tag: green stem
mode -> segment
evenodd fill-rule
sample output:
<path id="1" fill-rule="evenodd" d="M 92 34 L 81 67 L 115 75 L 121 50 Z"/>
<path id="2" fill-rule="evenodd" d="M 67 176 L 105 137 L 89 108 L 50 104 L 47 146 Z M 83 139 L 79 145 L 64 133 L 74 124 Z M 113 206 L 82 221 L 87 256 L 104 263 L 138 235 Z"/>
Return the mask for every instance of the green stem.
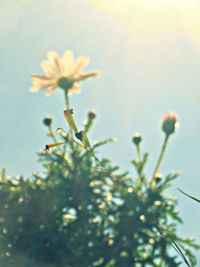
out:
<path id="1" fill-rule="evenodd" d="M 68 90 L 65 90 L 64 95 L 65 93 L 65 99 L 66 109 L 69 110 L 70 109 L 70 105 L 68 93 Z M 73 132 L 70 126 L 69 133 L 73 138 Z M 72 149 L 74 153 L 75 150 L 75 147 L 72 141 L 71 146 Z M 66 146 L 65 145 L 64 152 L 66 150 Z"/>
<path id="2" fill-rule="evenodd" d="M 85 131 L 87 134 L 92 125 L 92 120 L 88 120 L 85 126 L 84 132 Z"/>
<path id="3" fill-rule="evenodd" d="M 160 167 L 162 161 L 166 148 L 169 137 L 169 135 L 166 135 L 163 143 L 159 157 L 157 162 L 152 176 L 152 180 L 154 179 L 155 175 L 158 171 Z"/>
<path id="4" fill-rule="evenodd" d="M 48 125 L 49 133 L 49 134 L 52 139 L 56 144 L 57 142 L 57 140 L 52 129 L 51 124 L 49 127 Z"/>
<path id="5" fill-rule="evenodd" d="M 137 162 L 140 163 L 141 161 L 141 156 L 140 145 L 138 145 L 140 144 L 136 145 L 137 157 Z"/>
<path id="6" fill-rule="evenodd" d="M 3 180 L 6 176 L 6 169 L 4 168 L 2 168 L 1 173 L 1 177 Z"/>
<path id="7" fill-rule="evenodd" d="M 141 181 L 142 182 L 143 182 L 143 178 L 142 178 L 143 176 L 142 175 L 141 160 L 141 155 L 140 144 L 137 144 L 136 147 L 136 155 L 137 169 L 138 174 Z"/>
<path id="8" fill-rule="evenodd" d="M 65 94 L 65 101 L 67 111 L 69 108 L 70 110 L 70 106 L 68 94 L 68 90 L 66 90 L 64 94 Z"/>

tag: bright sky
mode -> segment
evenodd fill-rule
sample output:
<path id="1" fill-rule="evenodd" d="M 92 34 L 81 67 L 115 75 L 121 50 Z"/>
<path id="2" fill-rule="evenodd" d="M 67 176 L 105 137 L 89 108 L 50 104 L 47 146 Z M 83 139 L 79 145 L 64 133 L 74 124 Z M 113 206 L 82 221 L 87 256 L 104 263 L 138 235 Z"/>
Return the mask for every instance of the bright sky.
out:
<path id="1" fill-rule="evenodd" d="M 103 73 L 102 77 L 88 82 L 83 85 L 83 93 L 72 97 L 71 101 L 77 118 L 80 124 L 85 118 L 87 111 L 94 107 L 98 113 L 98 119 L 95 127 L 89 136 L 93 140 L 113 136 L 118 138 L 118 142 L 101 150 L 101 155 L 112 157 L 115 163 L 120 164 L 123 170 L 133 170 L 129 163 L 134 153 L 131 143 L 131 136 L 134 131 L 141 131 L 144 138 L 143 148 L 152 152 L 147 170 L 150 175 L 158 153 L 160 144 L 163 137 L 159 124 L 164 111 L 173 110 L 179 114 L 181 125 L 179 132 L 172 137 L 166 159 L 161 170 L 165 173 L 169 170 L 182 170 L 183 174 L 171 191 L 180 199 L 180 209 L 186 221 L 182 231 L 187 235 L 195 235 L 200 241 L 198 214 L 200 207 L 177 192 L 176 187 L 180 187 L 189 193 L 200 196 L 200 171 L 199 167 L 200 131 L 200 81 L 199 77 L 200 65 L 200 2 L 195 0 L 71 0 L 28 0 L 20 0 L 13 2 L 1 0 L 0 17 L 0 32 L 1 36 L 0 49 L 0 119 L 1 123 L 0 140 L 0 167 L 6 167 L 9 175 L 23 174 L 29 177 L 33 171 L 41 169 L 35 152 L 44 147 L 48 140 L 45 134 L 45 129 L 41 122 L 45 115 L 50 114 L 55 117 L 55 127 L 67 127 L 63 115 L 64 102 L 60 90 L 48 98 L 41 93 L 31 95 L 27 89 L 31 86 L 30 74 L 40 72 L 39 64 L 46 56 L 46 52 L 52 49 L 62 53 L 67 49 L 72 49 L 77 56 L 83 55 L 92 57 L 89 68 L 99 69 Z"/>
<path id="2" fill-rule="evenodd" d="M 144 34 L 144 32 L 155 32 L 159 33 L 161 32 L 170 30 L 171 31 L 181 30 L 187 32 L 188 34 L 195 35 L 194 38 L 196 37 L 200 30 L 198 26 L 200 21 L 199 14 L 200 2 L 197 0 L 144 0 L 88 0 L 92 3 L 95 4 L 98 8 L 115 16 L 120 20 L 128 22 L 134 31 L 138 33 L 138 35 Z"/>

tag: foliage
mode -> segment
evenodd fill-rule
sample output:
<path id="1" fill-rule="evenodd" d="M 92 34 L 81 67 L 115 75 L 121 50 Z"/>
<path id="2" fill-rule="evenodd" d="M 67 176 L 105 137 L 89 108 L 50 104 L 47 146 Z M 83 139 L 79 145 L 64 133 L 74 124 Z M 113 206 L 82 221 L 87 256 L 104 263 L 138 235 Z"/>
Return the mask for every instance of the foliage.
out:
<path id="1" fill-rule="evenodd" d="M 172 249 L 173 241 L 180 246 L 193 267 L 195 263 L 195 259 L 190 248 L 198 248 L 191 238 L 180 238 L 177 234 L 177 225 L 182 222 L 176 208 L 178 200 L 167 195 L 166 190 L 178 174 L 169 174 L 164 177 L 156 176 L 152 179 L 148 179 L 144 174 L 144 169 L 149 155 L 144 154 L 141 160 L 136 159 L 132 163 L 136 169 L 138 176 L 134 179 L 126 173 L 122 173 L 107 159 L 98 160 L 95 156 L 98 148 L 104 145 L 107 141 L 100 142 L 94 145 L 90 150 L 86 150 L 73 141 L 70 134 L 60 137 L 64 139 L 65 145 L 56 147 L 50 152 L 40 152 L 40 159 L 44 168 L 44 174 L 35 173 L 32 178 L 26 179 L 21 177 L 11 178 L 5 176 L 1 178 L 0 189 L 0 223 L 1 227 L 0 240 L 0 265 L 8 267 L 14 266 L 19 267 L 33 266 L 50 267 L 91 267 L 95 266 L 116 267 L 122 266 L 127 267 L 174 266 L 180 266 L 182 260 Z"/>

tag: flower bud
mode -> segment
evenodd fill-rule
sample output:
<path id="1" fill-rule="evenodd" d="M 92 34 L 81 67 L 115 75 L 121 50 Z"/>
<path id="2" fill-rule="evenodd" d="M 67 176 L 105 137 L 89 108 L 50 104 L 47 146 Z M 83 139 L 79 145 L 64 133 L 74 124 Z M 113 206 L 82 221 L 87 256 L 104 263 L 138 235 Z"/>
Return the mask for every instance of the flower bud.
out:
<path id="1" fill-rule="evenodd" d="M 166 135 L 169 135 L 175 132 L 175 131 L 178 127 L 179 126 L 178 119 L 177 115 L 173 112 L 166 112 L 164 116 L 162 122 L 162 129 Z"/>
<path id="2" fill-rule="evenodd" d="M 92 110 L 88 112 L 88 119 L 91 120 L 92 120 L 96 118 L 96 114 L 95 110 Z"/>
<path id="3" fill-rule="evenodd" d="M 134 133 L 132 140 L 135 145 L 139 145 L 142 140 L 142 138 L 139 132 L 135 132 L 137 133 Z"/>
<path id="4" fill-rule="evenodd" d="M 87 115 L 88 119 L 84 122 L 85 129 L 83 130 L 87 133 L 89 131 L 93 124 L 93 120 L 95 119 L 96 115 L 96 114 L 95 110 L 90 110 L 92 111 L 89 111 Z"/>
<path id="5" fill-rule="evenodd" d="M 48 127 L 52 124 L 52 117 L 50 116 L 48 116 L 43 119 L 43 124 Z"/>
<path id="6" fill-rule="evenodd" d="M 163 175 L 160 173 L 155 173 L 154 178 L 156 182 L 157 183 L 158 183 L 163 179 Z"/>

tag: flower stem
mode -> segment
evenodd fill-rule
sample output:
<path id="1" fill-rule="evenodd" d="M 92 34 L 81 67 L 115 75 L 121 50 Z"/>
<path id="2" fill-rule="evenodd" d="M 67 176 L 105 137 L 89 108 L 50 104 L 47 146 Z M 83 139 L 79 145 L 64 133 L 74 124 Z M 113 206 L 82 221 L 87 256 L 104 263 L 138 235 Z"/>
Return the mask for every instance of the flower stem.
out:
<path id="1" fill-rule="evenodd" d="M 159 157 L 157 162 L 152 176 L 152 180 L 154 179 L 155 175 L 158 171 L 160 167 L 162 161 L 166 148 L 169 137 L 169 135 L 165 135 L 165 137 L 161 150 Z"/>
<path id="2" fill-rule="evenodd" d="M 49 131 L 49 135 L 56 144 L 57 142 L 57 140 L 52 129 L 51 125 L 48 126 Z"/>
<path id="3" fill-rule="evenodd" d="M 66 90 L 64 94 L 65 94 L 65 102 L 67 110 L 70 109 L 69 99 L 68 94 L 68 90 Z"/>
<path id="4" fill-rule="evenodd" d="M 137 157 L 137 162 L 140 163 L 141 161 L 141 156 L 140 145 L 138 145 L 140 144 L 136 145 Z"/>
<path id="5" fill-rule="evenodd" d="M 65 99 L 66 109 L 69 110 L 70 108 L 69 98 L 68 94 L 68 90 L 65 90 L 64 95 L 65 93 Z M 72 137 L 73 136 L 73 132 L 70 126 L 69 133 Z M 72 150 L 75 151 L 75 147 L 72 141 L 71 146 Z M 64 152 L 66 150 L 66 146 L 65 145 Z"/>
<path id="6" fill-rule="evenodd" d="M 1 177 L 3 180 L 6 176 L 6 169 L 4 168 L 2 168 L 1 173 Z"/>

